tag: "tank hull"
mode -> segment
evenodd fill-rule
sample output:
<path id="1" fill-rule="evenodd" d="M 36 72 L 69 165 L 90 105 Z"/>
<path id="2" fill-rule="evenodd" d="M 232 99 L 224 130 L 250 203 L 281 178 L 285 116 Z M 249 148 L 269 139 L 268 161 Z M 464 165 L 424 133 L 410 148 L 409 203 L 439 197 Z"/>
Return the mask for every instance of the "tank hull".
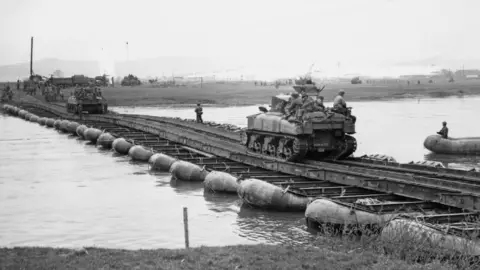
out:
<path id="1" fill-rule="evenodd" d="M 92 114 L 103 114 L 107 112 L 108 110 L 108 106 L 105 100 L 104 99 L 90 100 L 82 100 L 78 101 L 77 99 L 70 97 L 67 101 L 66 108 L 67 106 L 67 112 L 75 114 L 85 113 Z"/>
<path id="2" fill-rule="evenodd" d="M 343 115 L 334 113 L 330 114 L 322 112 L 316 112 L 304 115 L 301 122 L 295 121 L 287 120 L 282 113 L 276 112 L 267 112 L 248 116 L 248 128 L 242 136 L 242 143 L 248 150 L 256 153 L 289 161 L 298 161 L 302 159 L 307 155 L 313 158 L 326 159 L 342 159 L 347 157 L 354 153 L 357 147 L 356 140 L 347 134 L 355 134 L 355 125 L 351 120 L 347 120 Z"/>

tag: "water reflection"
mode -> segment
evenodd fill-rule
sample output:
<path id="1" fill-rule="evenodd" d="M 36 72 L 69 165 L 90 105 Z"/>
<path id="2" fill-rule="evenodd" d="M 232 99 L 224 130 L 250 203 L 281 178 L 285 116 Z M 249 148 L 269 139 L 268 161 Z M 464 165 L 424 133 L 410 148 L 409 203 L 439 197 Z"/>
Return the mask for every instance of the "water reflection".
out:
<path id="1" fill-rule="evenodd" d="M 256 209 L 244 204 L 241 205 L 236 221 L 238 225 L 237 229 L 239 234 L 240 235 L 248 239 L 260 241 L 273 244 L 273 243 L 294 244 L 303 244 L 308 243 L 315 238 L 305 230 L 305 224 L 304 213 L 286 213 Z"/>

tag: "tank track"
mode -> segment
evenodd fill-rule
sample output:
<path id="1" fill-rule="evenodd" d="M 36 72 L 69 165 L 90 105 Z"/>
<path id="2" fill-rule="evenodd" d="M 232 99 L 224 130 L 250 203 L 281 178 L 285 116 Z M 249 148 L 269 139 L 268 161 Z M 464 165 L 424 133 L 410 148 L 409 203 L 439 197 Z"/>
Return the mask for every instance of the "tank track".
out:
<path id="1" fill-rule="evenodd" d="M 242 144 L 251 152 L 291 162 L 297 161 L 303 159 L 309 150 L 307 138 L 288 135 L 275 135 L 264 132 L 257 132 L 247 131 L 242 136 Z"/>
<path id="2" fill-rule="evenodd" d="M 347 158 L 355 152 L 357 148 L 357 142 L 355 138 L 351 136 L 347 135 L 346 134 L 343 141 L 341 141 L 342 146 L 336 151 L 331 152 L 331 154 L 328 158 L 328 159 L 335 160 L 339 160 Z"/>

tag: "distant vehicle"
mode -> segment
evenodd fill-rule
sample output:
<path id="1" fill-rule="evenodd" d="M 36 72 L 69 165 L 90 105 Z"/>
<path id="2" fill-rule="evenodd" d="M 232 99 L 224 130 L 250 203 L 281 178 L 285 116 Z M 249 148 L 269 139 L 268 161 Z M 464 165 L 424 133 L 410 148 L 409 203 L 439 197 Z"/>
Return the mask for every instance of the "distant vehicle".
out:
<path id="1" fill-rule="evenodd" d="M 63 88 L 67 88 L 77 86 L 75 85 L 82 86 L 87 86 L 95 80 L 93 79 L 83 75 L 75 75 L 71 77 L 50 77 L 47 81 L 47 83 Z"/>
<path id="2" fill-rule="evenodd" d="M 362 82 L 359 77 L 354 77 L 353 79 L 352 77 L 351 84 L 362 84 Z"/>
<path id="3" fill-rule="evenodd" d="M 130 75 L 124 77 L 121 82 L 121 85 L 124 86 L 132 86 L 141 85 L 141 81 L 135 76 L 131 74 L 128 74 Z"/>
<path id="4" fill-rule="evenodd" d="M 93 79 L 95 80 L 95 85 L 101 87 L 107 87 L 109 83 L 109 79 L 108 79 L 106 74 L 105 74 L 101 76 L 97 76 Z"/>

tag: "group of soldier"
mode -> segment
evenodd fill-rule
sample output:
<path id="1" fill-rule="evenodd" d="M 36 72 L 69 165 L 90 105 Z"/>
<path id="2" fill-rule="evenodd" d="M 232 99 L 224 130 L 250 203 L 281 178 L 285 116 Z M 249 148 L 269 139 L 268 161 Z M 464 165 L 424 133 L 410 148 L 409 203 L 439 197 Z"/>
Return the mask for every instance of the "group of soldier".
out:
<path id="1" fill-rule="evenodd" d="M 4 88 L 1 98 L 3 99 L 1 100 L 12 100 L 13 96 L 13 90 L 11 88 L 9 83 L 7 83 L 7 84 Z"/>
<path id="2" fill-rule="evenodd" d="M 100 96 L 102 96 L 101 89 L 98 87 L 97 87 L 90 83 L 88 87 L 81 87 L 78 85 L 75 86 L 75 89 L 73 95 L 74 95 L 76 99 L 85 99 L 88 91 L 88 93 L 93 93 L 95 97 Z"/>
<path id="3" fill-rule="evenodd" d="M 306 91 L 301 92 L 300 94 L 296 92 L 292 93 L 290 98 L 283 109 L 281 108 L 276 108 L 276 110 L 284 113 L 284 119 L 292 119 L 292 121 L 301 121 L 303 117 L 306 113 L 319 112 L 323 112 L 330 116 L 334 113 L 342 114 L 351 118 L 354 123 L 356 122 L 356 116 L 351 115 L 344 98 L 345 92 L 343 89 L 339 91 L 333 102 L 333 108 L 326 108 L 324 104 L 324 97 L 319 94 L 325 87 L 322 88 L 317 90 L 317 97 L 318 98 L 314 99 L 307 94 Z M 283 106 L 283 104 L 279 104 L 279 106 Z"/>
<path id="4" fill-rule="evenodd" d="M 61 97 L 63 101 L 64 97 L 60 87 L 55 85 L 46 83 L 47 84 L 42 84 L 41 87 L 42 95 L 46 97 L 47 101 L 52 100 L 56 100 L 57 96 Z"/>

